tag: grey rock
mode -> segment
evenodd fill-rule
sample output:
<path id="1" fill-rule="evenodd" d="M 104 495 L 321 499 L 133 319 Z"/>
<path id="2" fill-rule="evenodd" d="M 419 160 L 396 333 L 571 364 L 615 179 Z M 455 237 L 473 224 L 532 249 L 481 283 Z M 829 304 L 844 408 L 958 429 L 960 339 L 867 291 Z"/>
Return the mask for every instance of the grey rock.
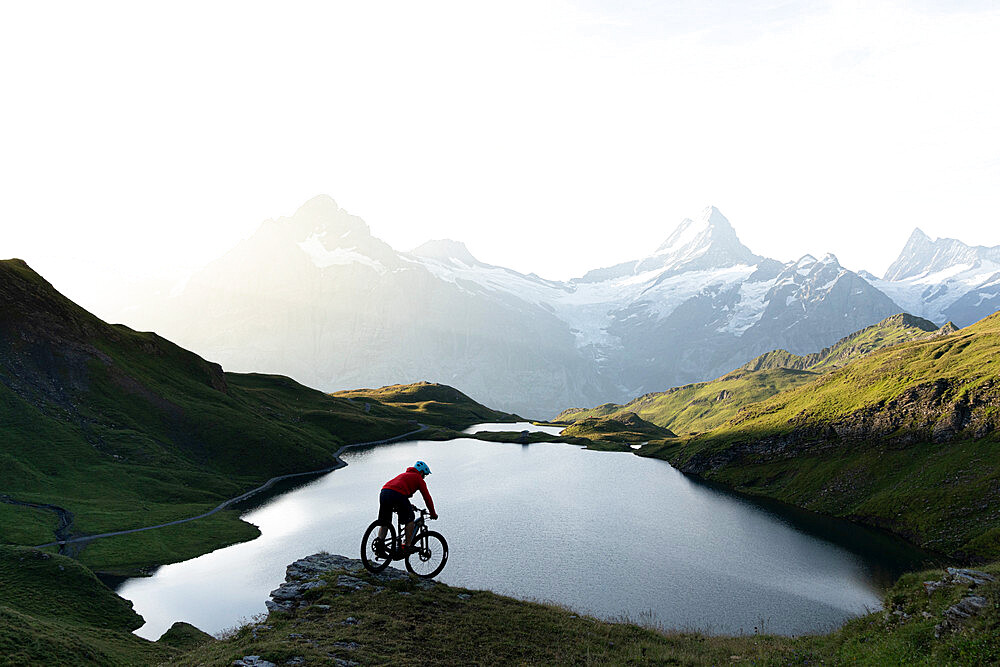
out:
<path id="1" fill-rule="evenodd" d="M 359 560 L 333 554 L 315 554 L 296 561 L 286 567 L 286 580 L 291 581 L 298 580 L 303 581 L 317 578 L 325 572 L 332 570 L 345 570 L 355 572 L 363 571 L 363 566 Z"/>
<path id="2" fill-rule="evenodd" d="M 351 617 L 349 617 L 343 621 L 341 625 L 356 625 L 360 623 L 357 618 Z"/>
<path id="3" fill-rule="evenodd" d="M 467 600 L 471 598 L 470 594 L 463 593 L 459 593 L 457 597 L 462 600 Z"/>
<path id="4" fill-rule="evenodd" d="M 347 575 L 339 575 L 336 580 L 336 586 L 350 589 L 356 591 L 373 587 L 369 583 L 359 578 Z"/>
<path id="5" fill-rule="evenodd" d="M 337 658 L 334 658 L 334 664 L 340 667 L 357 667 L 360 663 L 354 661 Z"/>
<path id="6" fill-rule="evenodd" d="M 235 667 L 278 667 L 275 663 L 262 659 L 260 656 L 254 655 L 249 655 L 237 660 L 231 664 Z"/>
<path id="7" fill-rule="evenodd" d="M 943 614 L 944 620 L 939 624 L 935 626 L 935 637 L 939 637 L 946 632 L 952 632 L 960 628 L 963 623 L 969 619 L 981 613 L 986 607 L 988 603 L 985 597 L 980 596 L 970 595 L 965 598 L 958 603 L 948 608 Z"/>
<path id="8" fill-rule="evenodd" d="M 946 584 L 942 581 L 923 581 L 923 586 L 928 595 L 931 595 L 935 591 Z"/>
<path id="9" fill-rule="evenodd" d="M 304 635 L 303 635 L 299 633 L 290 633 L 287 638 L 294 639 L 299 639 L 303 638 Z"/>
<path id="10" fill-rule="evenodd" d="M 332 594 L 337 594 L 336 588 L 348 593 L 366 590 L 382 591 L 384 586 L 373 586 L 370 582 L 353 575 L 363 571 L 364 567 L 360 560 L 332 554 L 318 553 L 296 561 L 286 568 L 286 581 L 273 591 L 265 604 L 270 612 L 291 612 L 310 604 L 304 597 L 308 591 L 328 585 L 326 580 L 320 578 L 329 573 L 337 573 Z M 367 575 L 382 583 L 388 583 L 392 581 L 413 581 L 413 576 L 396 568 L 390 567 L 375 575 Z M 425 591 L 437 585 L 435 581 L 421 580 L 415 584 Z M 312 608 L 330 610 L 331 605 L 316 605 Z"/>
<path id="11" fill-rule="evenodd" d="M 995 577 L 987 573 L 974 570 L 948 567 L 947 570 L 948 574 L 951 575 L 952 579 L 959 583 L 970 583 L 976 585 L 981 585 L 995 581 Z"/>
<path id="12" fill-rule="evenodd" d="M 278 602 L 271 600 L 266 600 L 265 605 L 269 612 L 287 612 L 291 611 L 297 606 L 297 602 L 293 601 L 286 601 Z"/>
<path id="13" fill-rule="evenodd" d="M 286 661 L 285 665 L 299 665 L 306 664 L 305 658 L 301 656 L 296 656 Z"/>
<path id="14" fill-rule="evenodd" d="M 398 593 L 398 595 L 403 596 L 412 596 L 412 593 L 404 591 L 402 591 Z"/>
<path id="15" fill-rule="evenodd" d="M 944 613 L 945 618 L 950 620 L 957 621 L 968 619 L 981 613 L 987 604 L 986 598 L 979 596 L 968 596 L 958 603 L 948 608 Z"/>
<path id="16" fill-rule="evenodd" d="M 276 601 L 283 601 L 292 600 L 301 597 L 303 590 L 300 584 L 289 582 L 281 585 L 270 593 L 270 597 Z"/>
<path id="17" fill-rule="evenodd" d="M 332 646 L 343 649 L 351 651 L 357 650 L 360 646 L 360 644 L 353 642 L 333 642 Z"/>
<path id="18" fill-rule="evenodd" d="M 969 569 L 948 567 L 946 570 L 946 575 L 942 580 L 934 581 L 926 581 L 922 583 L 925 590 L 929 595 L 941 588 L 956 585 L 968 585 L 973 588 L 996 580 L 994 576 L 984 572 Z"/>

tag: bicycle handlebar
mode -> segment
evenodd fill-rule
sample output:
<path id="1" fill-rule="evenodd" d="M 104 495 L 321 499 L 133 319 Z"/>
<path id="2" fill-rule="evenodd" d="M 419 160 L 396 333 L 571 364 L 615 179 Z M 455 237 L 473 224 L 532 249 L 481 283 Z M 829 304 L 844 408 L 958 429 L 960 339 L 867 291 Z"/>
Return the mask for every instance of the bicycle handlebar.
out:
<path id="1" fill-rule="evenodd" d="M 421 517 L 423 517 L 431 514 L 429 510 L 422 508 L 420 508 L 415 505 L 411 503 L 411 509 L 415 511 L 420 513 Z"/>

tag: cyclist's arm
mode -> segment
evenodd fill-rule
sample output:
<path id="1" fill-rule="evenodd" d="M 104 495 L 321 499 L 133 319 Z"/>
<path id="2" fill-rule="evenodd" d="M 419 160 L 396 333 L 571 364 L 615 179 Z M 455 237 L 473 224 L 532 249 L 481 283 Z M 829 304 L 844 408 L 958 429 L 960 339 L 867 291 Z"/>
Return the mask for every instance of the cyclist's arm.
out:
<path id="1" fill-rule="evenodd" d="M 437 516 L 433 503 L 432 499 L 427 488 L 426 484 L 422 478 L 419 483 L 419 489 L 422 496 L 428 509 L 433 517 Z"/>

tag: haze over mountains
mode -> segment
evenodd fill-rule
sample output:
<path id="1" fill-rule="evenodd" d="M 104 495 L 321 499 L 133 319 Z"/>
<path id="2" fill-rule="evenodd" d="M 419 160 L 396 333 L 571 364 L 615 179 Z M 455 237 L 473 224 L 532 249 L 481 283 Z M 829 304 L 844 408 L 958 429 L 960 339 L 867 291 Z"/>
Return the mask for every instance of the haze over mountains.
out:
<path id="1" fill-rule="evenodd" d="M 903 310 L 941 324 L 950 319 L 962 327 L 1000 309 L 1000 248 L 971 247 L 949 238 L 933 241 L 917 229 L 883 279 L 843 268 L 832 254 L 785 263 L 757 255 L 743 245 L 727 219 L 714 206 L 683 222 L 652 255 L 590 272 L 572 281 L 551 281 L 478 261 L 460 241 L 431 241 L 406 254 L 373 237 L 363 220 L 344 211 L 328 196 L 307 201 L 293 216 L 265 222 L 254 235 L 199 272 L 173 296 L 149 300 L 126 313 L 127 324 L 153 330 L 234 370 L 286 373 L 304 384 L 329 391 L 423 380 L 450 383 L 480 401 L 529 416 L 552 416 L 566 407 L 625 401 L 640 394 L 716 377 L 778 347 L 800 355 L 816 351 L 853 332 Z"/>

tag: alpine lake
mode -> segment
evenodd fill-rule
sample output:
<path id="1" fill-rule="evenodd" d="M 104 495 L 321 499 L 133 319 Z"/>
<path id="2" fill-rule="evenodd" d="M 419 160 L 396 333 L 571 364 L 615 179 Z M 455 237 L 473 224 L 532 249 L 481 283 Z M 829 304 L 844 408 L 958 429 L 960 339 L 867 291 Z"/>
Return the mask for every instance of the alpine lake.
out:
<path id="1" fill-rule="evenodd" d="M 562 443 L 506 444 L 464 438 L 445 442 L 413 441 L 347 451 L 346 468 L 253 497 L 242 505 L 243 519 L 260 527 L 261 537 L 158 569 L 152 576 L 125 580 L 116 588 L 147 621 L 136 633 L 154 640 L 179 619 L 214 634 L 263 614 L 268 593 L 284 581 L 286 565 L 319 550 L 359 558 L 361 534 L 376 515 L 381 485 L 419 459 L 427 462 L 433 472 L 426 480 L 441 519 L 429 525 L 449 540 L 449 562 L 437 579 L 452 585 L 488 590 L 522 599 L 556 603 L 582 614 L 674 629 L 723 634 L 777 633 L 787 635 L 828 632 L 852 617 L 880 608 L 881 593 L 902 573 L 928 562 L 931 556 L 881 532 L 777 504 L 752 500 L 695 482 L 662 461 L 616 452 L 597 452 Z M 482 424 L 466 431 L 560 431 L 528 424 Z M 421 507 L 420 493 L 412 499 Z"/>

